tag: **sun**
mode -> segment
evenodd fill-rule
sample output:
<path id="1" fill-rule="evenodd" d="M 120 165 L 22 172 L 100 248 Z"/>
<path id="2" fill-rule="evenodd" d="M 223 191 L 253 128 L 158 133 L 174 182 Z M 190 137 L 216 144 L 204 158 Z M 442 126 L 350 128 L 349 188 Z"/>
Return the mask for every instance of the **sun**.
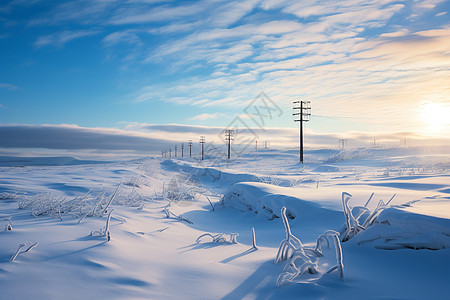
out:
<path id="1" fill-rule="evenodd" d="M 450 124 L 450 105 L 445 103 L 439 102 L 433 102 L 429 101 L 424 103 L 422 108 L 421 113 L 422 120 L 425 126 L 425 131 L 430 134 L 442 134 L 449 130 Z"/>

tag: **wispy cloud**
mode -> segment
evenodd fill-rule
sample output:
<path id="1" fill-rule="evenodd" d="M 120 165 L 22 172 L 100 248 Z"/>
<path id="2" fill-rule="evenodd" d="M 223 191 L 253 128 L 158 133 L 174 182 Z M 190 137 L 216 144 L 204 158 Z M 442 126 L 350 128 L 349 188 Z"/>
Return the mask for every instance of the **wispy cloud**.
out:
<path id="1" fill-rule="evenodd" d="M 199 3 L 188 4 L 184 4 L 177 6 L 166 6 L 166 5 L 154 7 L 130 6 L 116 10 L 109 22 L 110 23 L 116 25 L 131 24 L 148 23 L 180 19 L 198 14 L 206 9 L 205 3 L 197 2 Z"/>
<path id="2" fill-rule="evenodd" d="M 0 83 L 0 88 L 11 90 L 15 90 L 19 89 L 19 87 L 15 85 L 7 83 Z"/>
<path id="3" fill-rule="evenodd" d="M 62 47 L 65 44 L 73 40 L 88 36 L 96 35 L 100 33 L 100 30 L 80 30 L 78 31 L 65 31 L 39 37 L 35 42 L 34 45 L 36 48 L 40 48 L 46 46 Z"/>
<path id="4" fill-rule="evenodd" d="M 118 31 L 109 34 L 101 40 L 104 45 L 109 47 L 114 46 L 120 43 L 133 44 L 141 45 L 142 44 L 141 40 L 138 35 L 138 32 L 135 30 L 126 30 L 122 31 Z"/>
<path id="5" fill-rule="evenodd" d="M 192 120 L 199 120 L 201 121 L 211 119 L 217 119 L 218 117 L 218 113 L 211 113 L 213 114 L 207 113 L 204 113 L 197 115 L 189 119 Z"/>

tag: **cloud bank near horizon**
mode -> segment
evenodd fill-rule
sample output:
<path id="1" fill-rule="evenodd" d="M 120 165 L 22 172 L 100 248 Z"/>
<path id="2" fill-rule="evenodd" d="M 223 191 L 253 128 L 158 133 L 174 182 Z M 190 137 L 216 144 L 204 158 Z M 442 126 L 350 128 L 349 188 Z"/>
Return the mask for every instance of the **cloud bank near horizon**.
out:
<path id="1" fill-rule="evenodd" d="M 194 145 L 193 150 L 198 152 L 200 148 L 198 142 L 199 136 L 205 136 L 208 144 L 219 146 L 224 145 L 224 127 L 213 127 L 170 124 L 166 125 L 148 124 L 132 124 L 122 129 L 104 128 L 87 128 L 74 125 L 0 125 L 0 148 L 4 154 L 13 150 L 20 156 L 24 153 L 32 153 L 31 149 L 48 149 L 73 153 L 80 153 L 96 155 L 130 154 L 137 155 L 159 155 L 162 151 L 173 150 L 175 145 L 186 144 L 190 138 Z M 405 139 L 410 146 L 450 145 L 450 139 L 426 139 L 418 134 L 408 133 L 376 134 L 359 132 L 350 132 L 346 134 L 321 134 L 315 133 L 311 130 L 305 130 L 305 146 L 311 148 L 339 148 L 338 139 L 347 139 L 347 147 L 370 147 L 374 138 L 380 146 L 394 147 L 401 145 Z M 298 129 L 288 128 L 268 128 L 264 130 L 251 127 L 251 131 L 238 129 L 233 147 L 246 148 L 253 151 L 256 140 L 262 148 L 265 141 L 270 142 L 270 147 L 282 149 L 298 147 Z"/>

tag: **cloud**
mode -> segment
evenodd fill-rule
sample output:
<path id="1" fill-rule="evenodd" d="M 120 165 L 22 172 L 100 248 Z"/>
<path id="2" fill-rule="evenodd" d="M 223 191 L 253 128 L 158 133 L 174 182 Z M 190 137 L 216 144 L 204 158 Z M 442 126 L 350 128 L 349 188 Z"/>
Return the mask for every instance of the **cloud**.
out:
<path id="1" fill-rule="evenodd" d="M 226 27 L 238 21 L 253 10 L 259 2 L 259 0 L 247 0 L 243 1 L 241 0 L 239 1 L 235 1 L 229 2 L 217 8 L 211 15 L 210 19 L 213 24 L 220 27 Z"/>
<path id="2" fill-rule="evenodd" d="M 199 3 L 174 6 L 166 6 L 166 5 L 148 8 L 148 6 L 131 6 L 116 10 L 109 23 L 116 25 L 148 23 L 180 19 L 186 17 L 193 16 L 198 14 L 206 9 L 205 3 Z"/>
<path id="3" fill-rule="evenodd" d="M 214 114 L 206 113 L 202 113 L 204 114 L 200 114 L 189 119 L 190 120 L 199 120 L 201 121 L 211 119 L 217 119 L 218 117 L 218 113 L 212 113 Z"/>
<path id="4" fill-rule="evenodd" d="M 431 100 L 442 101 L 449 98 L 450 62 L 448 52 L 449 28 L 443 16 L 443 0 L 398 1 L 394 0 L 336 1 L 258 0 L 237 1 L 205 0 L 193 2 L 138 0 L 129 1 L 107 0 L 77 0 L 53 5 L 30 21 L 29 26 L 47 25 L 58 26 L 68 30 L 40 37 L 34 42 L 37 48 L 51 45 L 60 47 L 75 39 L 98 34 L 108 58 L 126 61 L 128 67 L 135 63 L 136 75 L 140 71 L 156 70 L 157 76 L 142 76 L 130 84 L 135 90 L 130 93 L 135 102 L 152 101 L 165 101 L 180 105 L 190 105 L 215 109 L 190 120 L 204 120 L 220 107 L 226 107 L 238 113 L 263 90 L 286 111 L 291 109 L 292 99 L 311 99 L 314 113 L 323 117 L 324 122 L 313 123 L 319 131 L 331 124 L 327 120 L 339 121 L 346 131 L 360 125 L 371 130 L 415 131 L 424 126 L 418 121 L 422 102 Z M 407 19 L 411 14 L 415 14 L 414 23 Z"/>
<path id="5" fill-rule="evenodd" d="M 68 42 L 76 39 L 88 36 L 96 35 L 100 33 L 100 30 L 81 30 L 79 31 L 65 31 L 53 34 L 41 36 L 35 41 L 34 45 L 37 49 L 45 46 L 50 46 L 61 47 Z"/>
<path id="6" fill-rule="evenodd" d="M 19 89 L 19 87 L 12 84 L 6 83 L 0 83 L 0 88 L 2 88 L 10 90 L 15 90 Z"/>
<path id="7" fill-rule="evenodd" d="M 141 45 L 142 43 L 136 31 L 137 30 L 123 30 L 125 31 L 120 31 L 114 32 L 108 35 L 102 39 L 102 43 L 106 46 L 110 47 L 115 46 L 115 45 L 120 43 Z"/>
<path id="8" fill-rule="evenodd" d="M 224 128 L 220 127 L 208 126 L 190 125 L 171 124 L 135 124 L 126 126 L 125 129 L 129 130 L 138 131 L 149 132 L 157 136 L 163 136 L 167 134 L 171 134 L 180 135 L 180 137 L 186 137 L 186 134 L 197 135 L 208 135 L 219 134 Z"/>
<path id="9" fill-rule="evenodd" d="M 161 125 L 155 124 L 129 124 L 125 129 L 105 128 L 89 128 L 72 125 L 0 125 L 0 152 L 9 155 L 26 155 L 30 156 L 43 155 L 67 155 L 88 157 L 108 157 L 112 159 L 122 157 L 130 157 L 138 155 L 160 155 L 160 153 L 190 140 L 194 143 L 193 150 L 197 151 L 199 147 L 198 141 L 200 136 L 206 136 L 207 149 L 220 147 L 225 145 L 224 134 L 225 127 L 194 126 L 174 124 Z M 334 133 L 318 133 L 308 128 L 305 131 L 305 146 L 310 149 L 325 148 L 339 148 L 339 139 L 346 138 L 348 147 L 371 147 L 375 138 L 378 146 L 391 147 L 397 147 L 403 144 L 406 138 L 408 146 L 435 146 L 442 145 L 450 147 L 450 139 L 430 139 L 410 132 L 384 133 L 349 132 L 340 134 Z M 298 128 L 284 128 L 270 127 L 263 130 L 256 128 L 246 130 L 242 128 L 235 128 L 233 148 L 245 151 L 253 151 L 256 140 L 261 145 L 266 141 L 274 148 L 282 149 L 298 147 Z"/>
<path id="10" fill-rule="evenodd" d="M 152 138 L 151 136 L 136 132 L 130 132 L 116 129 L 100 128 L 85 128 L 73 125 L 0 125 L 0 147 L 7 148 L 38 148 L 68 150 L 77 150 L 88 149 L 102 150 L 106 152 L 111 151 L 127 150 L 144 152 L 147 151 L 158 151 L 171 143 L 167 140 Z"/>
<path id="11" fill-rule="evenodd" d="M 200 136 L 205 136 L 208 143 L 212 143 L 218 145 L 224 144 L 224 131 L 227 129 L 234 129 L 236 137 L 235 142 L 235 146 L 245 147 L 252 146 L 257 139 L 259 142 L 270 141 L 271 146 L 283 149 L 298 146 L 298 128 L 267 127 L 263 129 L 256 127 L 246 127 L 241 125 L 245 123 L 235 122 L 226 127 L 171 124 L 162 125 L 156 124 L 131 124 L 125 127 L 126 130 L 137 132 L 144 132 L 149 134 L 155 138 L 164 138 L 177 143 L 185 142 L 190 139 L 196 142 Z M 350 131 L 338 133 L 319 133 L 309 128 L 305 128 L 305 146 L 315 148 L 324 148 L 328 147 L 335 148 L 339 146 L 338 139 L 347 139 L 349 147 L 370 147 L 375 138 L 378 145 L 393 147 L 399 146 L 406 138 L 409 145 L 421 146 L 428 145 L 450 145 L 450 139 L 446 138 L 428 138 L 418 133 L 408 132 L 390 132 L 392 133 L 376 132 Z M 246 125 L 251 124 L 245 118 Z"/>

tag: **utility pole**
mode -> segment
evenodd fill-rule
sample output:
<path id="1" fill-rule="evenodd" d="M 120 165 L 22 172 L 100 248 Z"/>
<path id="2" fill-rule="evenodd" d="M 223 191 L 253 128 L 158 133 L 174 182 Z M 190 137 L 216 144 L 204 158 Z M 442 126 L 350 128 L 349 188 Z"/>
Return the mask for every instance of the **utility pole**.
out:
<path id="1" fill-rule="evenodd" d="M 181 144 L 181 149 L 182 157 L 184 157 L 184 143 Z"/>
<path id="2" fill-rule="evenodd" d="M 192 140 L 188 140 L 189 151 L 189 155 L 191 158 L 192 154 Z"/>
<path id="3" fill-rule="evenodd" d="M 171 158 L 172 149 L 170 147 L 169 150 L 169 158 Z"/>
<path id="4" fill-rule="evenodd" d="M 225 130 L 225 137 L 227 142 L 228 154 L 228 159 L 230 159 L 231 145 L 231 141 L 233 140 L 234 130 Z"/>
<path id="5" fill-rule="evenodd" d="M 177 146 L 176 144 L 174 150 L 175 148 L 175 157 L 177 157 Z"/>
<path id="6" fill-rule="evenodd" d="M 294 122 L 299 122 L 300 124 L 299 128 L 300 144 L 300 163 L 303 163 L 303 122 L 308 122 L 310 119 L 311 112 L 310 101 L 295 101 L 293 102 L 294 106 L 293 109 L 296 110 L 296 109 L 300 110 L 296 113 L 293 113 L 294 116 L 298 116 L 298 119 L 295 119 Z"/>
<path id="7" fill-rule="evenodd" d="M 202 146 L 202 160 L 204 160 L 204 151 L 205 137 L 203 136 L 200 137 L 200 142 L 199 142 Z"/>
<path id="8" fill-rule="evenodd" d="M 347 144 L 347 139 L 340 139 L 339 142 L 341 146 L 342 150 L 343 149 L 345 148 L 345 144 Z"/>

